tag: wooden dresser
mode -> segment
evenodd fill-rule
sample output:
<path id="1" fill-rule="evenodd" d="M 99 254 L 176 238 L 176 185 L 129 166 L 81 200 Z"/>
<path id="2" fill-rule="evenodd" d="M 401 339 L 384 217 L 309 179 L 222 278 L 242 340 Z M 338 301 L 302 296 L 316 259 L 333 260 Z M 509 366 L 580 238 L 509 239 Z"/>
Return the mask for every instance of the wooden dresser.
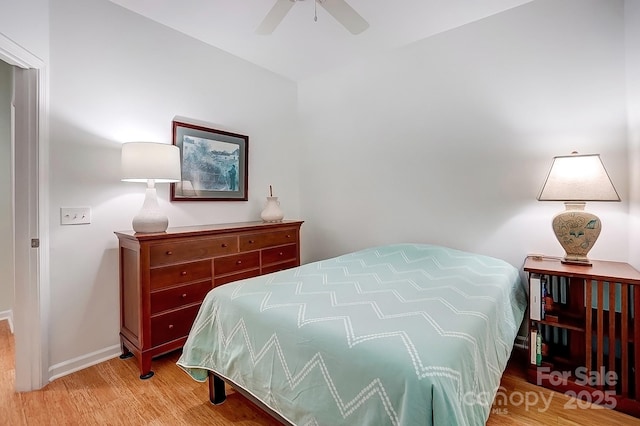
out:
<path id="1" fill-rule="evenodd" d="M 153 357 L 181 348 L 185 342 L 203 298 L 213 287 L 234 281 L 282 270 L 300 265 L 300 228 L 303 221 L 284 221 L 276 223 L 250 222 L 188 227 L 169 228 L 165 233 L 142 234 L 131 231 L 115 232 L 119 240 L 120 290 L 121 322 L 120 335 L 123 359 L 134 355 L 138 360 L 141 380 L 153 376 L 151 361 Z"/>

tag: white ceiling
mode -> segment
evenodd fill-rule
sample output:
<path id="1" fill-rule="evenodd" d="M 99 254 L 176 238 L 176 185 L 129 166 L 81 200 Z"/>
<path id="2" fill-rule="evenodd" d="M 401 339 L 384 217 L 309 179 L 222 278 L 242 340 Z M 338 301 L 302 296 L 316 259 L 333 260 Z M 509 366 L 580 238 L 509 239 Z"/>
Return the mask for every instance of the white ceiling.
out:
<path id="1" fill-rule="evenodd" d="M 532 1 L 528 0 L 346 0 L 371 26 L 360 35 L 352 35 L 321 7 L 317 7 L 317 22 L 314 22 L 314 0 L 298 0 L 273 33 L 269 35 L 259 35 L 254 32 L 277 0 L 111 0 L 112 2 L 251 62 L 296 81 L 384 50 L 396 48 L 436 34 Z"/>

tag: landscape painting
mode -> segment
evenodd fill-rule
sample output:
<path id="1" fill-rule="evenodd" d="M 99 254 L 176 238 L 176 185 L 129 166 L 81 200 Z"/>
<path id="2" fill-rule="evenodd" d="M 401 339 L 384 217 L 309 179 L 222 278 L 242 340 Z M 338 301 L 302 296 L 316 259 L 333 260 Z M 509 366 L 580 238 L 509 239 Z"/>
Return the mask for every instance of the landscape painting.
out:
<path id="1" fill-rule="evenodd" d="M 173 121 L 173 144 L 180 148 L 181 162 L 181 182 L 172 184 L 171 195 L 171 201 L 194 201 L 237 200 L 244 201 L 248 200 L 247 187 L 247 166 L 248 140 L 247 136 L 192 124 Z"/>

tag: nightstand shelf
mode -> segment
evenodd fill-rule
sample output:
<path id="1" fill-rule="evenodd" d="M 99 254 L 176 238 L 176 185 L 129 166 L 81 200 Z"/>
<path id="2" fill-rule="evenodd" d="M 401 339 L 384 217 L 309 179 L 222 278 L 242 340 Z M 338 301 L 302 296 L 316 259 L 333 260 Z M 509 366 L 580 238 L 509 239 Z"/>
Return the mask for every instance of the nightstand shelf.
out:
<path id="1" fill-rule="evenodd" d="M 575 318 L 567 318 L 559 317 L 559 321 L 554 321 L 542 320 L 536 321 L 538 324 L 551 326 L 554 327 L 581 332 L 585 332 L 584 322 L 579 319 Z"/>
<path id="2" fill-rule="evenodd" d="M 562 392 L 570 396 L 616 409 L 640 418 L 640 316 L 635 314 L 640 312 L 640 273 L 628 264 L 619 262 L 593 261 L 591 266 L 566 265 L 557 260 L 527 258 L 523 269 L 528 273 L 531 305 L 528 324 L 530 331 L 530 362 L 527 375 L 530 382 Z"/>

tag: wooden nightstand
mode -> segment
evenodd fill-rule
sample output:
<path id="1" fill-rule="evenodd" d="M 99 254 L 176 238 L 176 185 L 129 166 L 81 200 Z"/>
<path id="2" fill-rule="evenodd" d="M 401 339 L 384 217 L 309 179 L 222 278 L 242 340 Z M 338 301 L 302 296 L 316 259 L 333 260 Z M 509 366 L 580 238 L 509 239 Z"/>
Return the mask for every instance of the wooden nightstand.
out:
<path id="1" fill-rule="evenodd" d="M 562 392 L 576 398 L 574 406 L 579 407 L 582 400 L 600 404 L 640 418 L 640 316 L 640 272 L 624 262 L 594 261 L 592 266 L 566 265 L 555 259 L 540 259 L 528 257 L 523 268 L 528 274 L 530 297 L 529 317 L 530 353 L 528 380 L 533 383 Z M 539 336 L 542 341 L 533 341 Z"/>

